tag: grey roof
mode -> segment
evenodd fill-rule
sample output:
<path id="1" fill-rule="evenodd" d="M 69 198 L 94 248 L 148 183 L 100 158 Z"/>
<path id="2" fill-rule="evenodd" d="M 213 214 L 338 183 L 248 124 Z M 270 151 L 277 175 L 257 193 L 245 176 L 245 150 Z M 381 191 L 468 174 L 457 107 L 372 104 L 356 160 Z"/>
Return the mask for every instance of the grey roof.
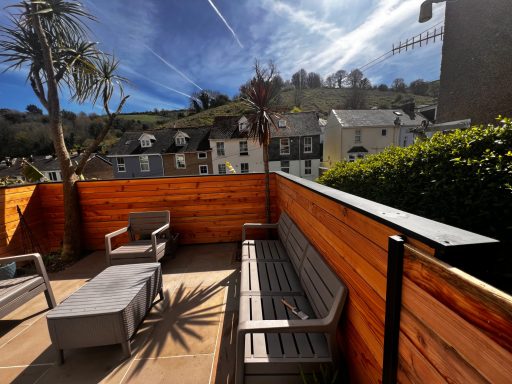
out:
<path id="1" fill-rule="evenodd" d="M 120 139 L 109 151 L 108 156 L 147 154 L 178 153 L 204 151 L 210 150 L 208 139 L 211 127 L 199 127 L 197 128 L 179 128 L 181 129 L 170 128 L 150 132 L 156 139 L 152 142 L 152 146 L 147 148 L 142 148 L 138 140 L 141 136 L 141 132 L 125 132 Z M 176 146 L 174 140 L 175 135 L 180 131 L 189 136 L 185 146 Z"/>
<path id="2" fill-rule="evenodd" d="M 301 112 L 297 113 L 291 113 L 279 114 L 279 120 L 286 120 L 286 128 L 279 128 L 277 120 L 276 122 L 277 129 L 273 129 L 271 133 L 271 137 L 283 137 L 306 136 L 320 135 L 322 133 L 320 127 L 319 120 L 316 112 Z"/>
<path id="3" fill-rule="evenodd" d="M 40 171 L 56 171 L 60 170 L 60 165 L 58 160 L 56 157 L 42 156 L 33 156 L 31 163 L 34 167 Z M 29 161 L 29 158 L 12 158 L 10 166 L 6 167 L 2 164 L 0 170 L 0 177 L 18 176 L 22 175 L 22 163 L 23 159 Z M 90 159 L 97 157 L 111 166 L 111 162 L 103 156 L 96 154 L 92 154 Z M 71 159 L 74 164 L 78 163 L 82 155 L 75 154 L 71 155 Z"/>
<path id="4" fill-rule="evenodd" d="M 286 128 L 272 128 L 271 133 L 271 137 L 283 137 L 306 136 L 321 135 L 321 130 L 316 112 L 301 112 L 299 113 L 290 113 L 280 114 L 278 118 L 274 118 L 276 127 L 278 127 L 278 120 L 286 120 Z M 247 137 L 247 132 L 240 132 L 238 125 L 238 121 L 242 116 L 222 116 L 216 118 L 210 136 L 211 139 L 234 139 Z"/>
<path id="5" fill-rule="evenodd" d="M 398 110 L 376 110 L 333 110 L 332 112 L 335 116 L 342 127 L 382 127 L 393 126 L 397 116 L 394 111 L 401 113 L 400 118 L 402 125 L 405 126 L 415 127 L 421 124 L 421 122 L 424 118 L 420 115 L 416 114 L 413 119 L 407 114 Z"/>
<path id="6" fill-rule="evenodd" d="M 247 132 L 240 132 L 238 125 L 238 122 L 242 116 L 217 116 L 214 121 L 214 124 L 211 130 L 210 139 L 227 139 L 242 138 L 247 137 Z"/>

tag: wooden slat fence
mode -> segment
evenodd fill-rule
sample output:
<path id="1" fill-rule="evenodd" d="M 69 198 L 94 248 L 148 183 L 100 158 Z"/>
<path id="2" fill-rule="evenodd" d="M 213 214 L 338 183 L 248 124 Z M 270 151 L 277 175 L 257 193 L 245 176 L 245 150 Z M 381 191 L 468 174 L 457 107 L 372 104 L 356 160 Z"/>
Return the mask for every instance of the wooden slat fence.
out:
<path id="1" fill-rule="evenodd" d="M 494 240 L 420 218 L 279 172 L 271 175 L 272 220 L 276 221 L 281 211 L 286 211 L 349 288 L 349 295 L 338 338 L 352 383 L 377 383 L 390 381 L 384 374 L 384 353 L 391 353 L 384 341 L 390 330 L 386 318 L 388 276 L 388 241 L 391 236 L 400 235 L 405 240 L 401 288 L 400 321 L 396 337 L 397 382 L 404 383 L 447 382 L 452 383 L 509 382 L 512 375 L 512 301 L 511 297 L 438 260 L 434 256 L 448 253 L 459 258 L 475 243 L 483 252 Z M 82 213 L 82 229 L 85 247 L 91 250 L 104 249 L 104 234 L 126 225 L 128 212 L 170 209 L 173 229 L 180 233 L 182 244 L 240 241 L 243 222 L 265 222 L 265 197 L 264 174 L 237 175 L 79 182 L 78 186 Z M 20 206 L 41 244 L 47 249 L 60 247 L 64 223 L 62 196 L 62 186 L 57 183 L 0 189 L 0 256 L 23 252 L 16 205 Z M 458 245 L 463 248 L 462 255 L 457 254 Z"/>

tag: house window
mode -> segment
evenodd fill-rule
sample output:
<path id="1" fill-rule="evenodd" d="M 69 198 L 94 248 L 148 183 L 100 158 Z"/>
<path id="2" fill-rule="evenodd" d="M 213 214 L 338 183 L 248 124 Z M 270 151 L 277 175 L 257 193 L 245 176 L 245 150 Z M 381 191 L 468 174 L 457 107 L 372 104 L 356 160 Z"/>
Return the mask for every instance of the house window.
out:
<path id="1" fill-rule="evenodd" d="M 364 158 L 365 154 L 366 153 L 360 152 L 358 153 L 353 153 L 349 154 L 349 162 L 353 162 L 357 159 L 361 159 Z"/>
<path id="2" fill-rule="evenodd" d="M 48 179 L 51 181 L 58 181 L 58 176 L 56 171 L 51 171 L 49 172 L 48 173 Z"/>
<path id="3" fill-rule="evenodd" d="M 239 125 L 239 131 L 242 132 L 246 130 L 247 128 L 247 123 L 245 122 L 240 122 Z"/>
<path id="4" fill-rule="evenodd" d="M 381 132 L 382 137 L 383 136 L 387 136 L 387 129 L 382 129 Z"/>
<path id="5" fill-rule="evenodd" d="M 280 154 L 283 155 L 289 155 L 290 153 L 290 139 L 288 138 L 281 138 L 280 141 Z"/>
<path id="6" fill-rule="evenodd" d="M 175 155 L 176 163 L 176 168 L 179 169 L 185 169 L 186 167 L 185 159 L 185 155 L 183 154 L 177 154 Z"/>
<path id="7" fill-rule="evenodd" d="M 186 141 L 185 137 L 181 136 L 177 136 L 179 137 L 176 137 L 175 142 L 177 146 L 182 146 L 186 145 Z"/>
<path id="8" fill-rule="evenodd" d="M 226 164 L 222 163 L 223 164 L 218 164 L 218 170 L 219 174 L 226 174 Z"/>
<path id="9" fill-rule="evenodd" d="M 117 160 L 117 171 L 120 172 L 126 172 L 125 159 L 121 157 L 119 157 L 115 160 Z"/>
<path id="10" fill-rule="evenodd" d="M 351 154 L 349 156 L 349 162 L 354 162 L 355 160 L 355 155 Z"/>
<path id="11" fill-rule="evenodd" d="M 281 128 L 286 128 L 286 120 L 282 119 L 281 118 L 278 122 L 278 127 Z"/>
<path id="12" fill-rule="evenodd" d="M 361 131 L 360 129 L 356 129 L 355 132 L 355 143 L 361 143 Z"/>
<path id="13" fill-rule="evenodd" d="M 151 147 L 151 141 L 148 139 L 142 139 L 141 142 L 141 146 L 142 148 L 146 148 Z"/>
<path id="14" fill-rule="evenodd" d="M 197 154 L 197 158 L 200 159 L 207 159 L 207 152 L 198 152 Z"/>
<path id="15" fill-rule="evenodd" d="M 305 175 L 311 175 L 312 171 L 312 161 L 310 160 L 305 160 L 305 167 L 304 171 Z"/>
<path id="16" fill-rule="evenodd" d="M 241 156 L 245 156 L 248 155 L 248 142 L 246 141 L 241 141 L 239 142 L 240 150 L 240 154 Z"/>
<path id="17" fill-rule="evenodd" d="M 217 156 L 225 156 L 224 142 L 217 142 L 216 145 L 217 152 Z"/>
<path id="18" fill-rule="evenodd" d="M 206 165 L 199 165 L 199 174 L 202 175 L 207 175 L 208 173 L 208 166 Z"/>
<path id="19" fill-rule="evenodd" d="M 312 137 L 304 137 L 304 153 L 312 153 Z"/>
<path id="20" fill-rule="evenodd" d="M 284 172 L 289 173 L 290 169 L 290 161 L 288 160 L 281 160 L 280 164 L 281 168 L 281 171 Z"/>
<path id="21" fill-rule="evenodd" d="M 249 163 L 241 163 L 241 173 L 249 173 Z"/>
<path id="22" fill-rule="evenodd" d="M 150 171 L 149 158 L 148 156 L 139 156 L 140 170 L 143 172 L 148 172 Z"/>

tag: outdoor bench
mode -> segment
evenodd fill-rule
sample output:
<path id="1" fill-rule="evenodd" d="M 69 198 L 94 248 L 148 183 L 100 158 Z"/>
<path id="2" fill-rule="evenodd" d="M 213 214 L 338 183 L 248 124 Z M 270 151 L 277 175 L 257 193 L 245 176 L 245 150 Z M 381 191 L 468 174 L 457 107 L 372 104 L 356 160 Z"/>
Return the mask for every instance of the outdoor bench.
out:
<path id="1" fill-rule="evenodd" d="M 237 346 L 236 383 L 302 383 L 301 373 L 319 372 L 321 364 L 332 364 L 336 362 L 336 330 L 347 295 L 347 288 L 286 213 L 282 213 L 278 224 L 244 224 L 242 252 L 239 319 L 237 334 Z M 280 240 L 246 240 L 246 229 L 276 229 Z M 302 319 L 283 303 L 283 299 L 291 306 L 307 315 L 309 319 Z"/>

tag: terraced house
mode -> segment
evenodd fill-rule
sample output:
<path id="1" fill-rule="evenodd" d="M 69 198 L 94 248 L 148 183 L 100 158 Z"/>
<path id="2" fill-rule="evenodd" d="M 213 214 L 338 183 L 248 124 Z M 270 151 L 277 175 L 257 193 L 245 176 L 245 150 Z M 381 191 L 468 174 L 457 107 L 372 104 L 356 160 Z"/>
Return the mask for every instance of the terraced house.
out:
<path id="1" fill-rule="evenodd" d="M 211 151 L 208 142 L 209 128 L 192 128 L 180 130 L 171 128 L 152 132 L 126 132 L 111 149 L 108 156 L 112 159 L 114 178 L 141 178 L 165 176 L 178 176 L 207 174 L 212 173 Z"/>
<path id="2" fill-rule="evenodd" d="M 269 147 L 269 165 L 270 171 L 283 171 L 302 178 L 313 180 L 319 176 L 319 168 L 322 154 L 321 137 L 321 131 L 318 117 L 316 112 L 302 112 L 300 113 L 289 113 L 280 115 L 276 123 L 277 129 L 273 129 L 271 133 L 272 138 Z"/>

